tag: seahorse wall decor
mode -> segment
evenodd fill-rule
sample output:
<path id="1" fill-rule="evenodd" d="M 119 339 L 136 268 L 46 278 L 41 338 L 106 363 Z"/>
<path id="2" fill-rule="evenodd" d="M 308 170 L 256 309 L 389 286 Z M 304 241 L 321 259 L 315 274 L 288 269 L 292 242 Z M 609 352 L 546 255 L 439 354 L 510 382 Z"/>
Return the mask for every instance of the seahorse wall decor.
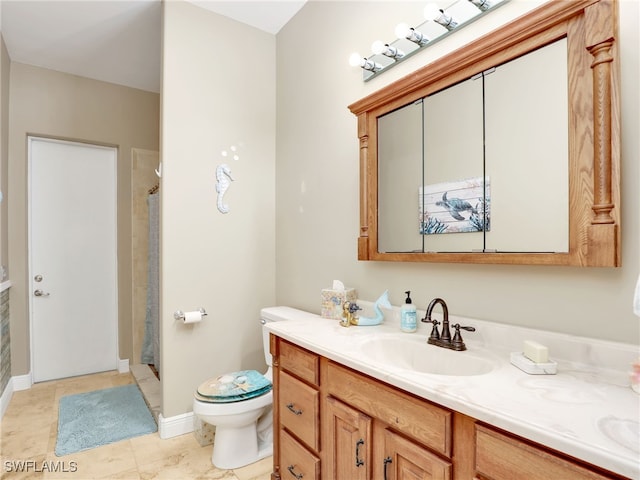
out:
<path id="1" fill-rule="evenodd" d="M 224 203 L 224 195 L 230 185 L 230 180 L 234 181 L 232 176 L 230 167 L 226 164 L 219 164 L 216 169 L 216 180 L 217 202 L 217 207 L 220 212 L 224 214 L 228 213 L 230 209 L 228 204 Z"/>
<path id="2" fill-rule="evenodd" d="M 384 319 L 384 315 L 380 307 L 388 308 L 392 308 L 391 304 L 388 297 L 388 290 L 385 291 L 376 301 L 374 305 L 374 309 L 376 313 L 376 317 L 360 317 L 356 319 L 356 325 L 361 326 L 367 326 L 378 325 L 382 323 Z"/>

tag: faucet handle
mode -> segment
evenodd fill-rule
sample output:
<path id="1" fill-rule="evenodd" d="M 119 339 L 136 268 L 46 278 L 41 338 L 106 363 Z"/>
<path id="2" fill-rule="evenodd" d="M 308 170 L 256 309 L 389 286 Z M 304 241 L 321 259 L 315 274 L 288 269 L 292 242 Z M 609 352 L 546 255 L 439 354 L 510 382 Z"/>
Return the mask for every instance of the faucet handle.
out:
<path id="1" fill-rule="evenodd" d="M 468 326 L 462 326 L 458 323 L 453 325 L 455 332 L 454 336 L 451 342 L 454 350 L 466 350 L 466 347 L 461 336 L 460 329 L 472 332 L 476 330 L 474 327 Z"/>
<path id="2" fill-rule="evenodd" d="M 455 327 L 456 332 L 459 332 L 460 329 L 468 331 L 473 332 L 476 330 L 475 327 L 467 326 L 461 326 L 459 323 L 453 325 L 454 329 Z"/>
<path id="3" fill-rule="evenodd" d="M 429 340 L 439 340 L 440 338 L 440 334 L 438 330 L 438 325 L 441 323 L 437 320 L 433 319 L 429 319 L 426 317 L 421 319 L 421 321 L 427 323 L 431 323 L 433 324 L 433 328 L 430 335 Z"/>

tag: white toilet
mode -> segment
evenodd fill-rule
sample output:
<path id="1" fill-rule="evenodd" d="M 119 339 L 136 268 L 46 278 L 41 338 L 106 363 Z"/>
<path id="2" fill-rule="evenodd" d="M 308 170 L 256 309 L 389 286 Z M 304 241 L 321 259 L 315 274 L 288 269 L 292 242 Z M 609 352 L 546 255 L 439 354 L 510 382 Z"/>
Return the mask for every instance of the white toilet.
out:
<path id="1" fill-rule="evenodd" d="M 219 469 L 233 469 L 248 465 L 273 454 L 272 412 L 273 394 L 270 387 L 272 376 L 272 360 L 269 351 L 269 332 L 263 326 L 262 331 L 265 360 L 268 368 L 261 378 L 257 379 L 255 392 L 249 389 L 246 394 L 225 397 L 219 393 L 229 387 L 237 393 L 238 378 L 242 383 L 246 377 L 246 371 L 236 372 L 215 377 L 202 383 L 194 393 L 193 413 L 204 422 L 215 426 L 215 436 L 212 457 L 212 463 Z M 310 315 L 307 313 L 287 307 L 269 307 L 261 310 L 261 324 L 290 319 Z M 251 372 L 255 377 L 255 372 Z"/>

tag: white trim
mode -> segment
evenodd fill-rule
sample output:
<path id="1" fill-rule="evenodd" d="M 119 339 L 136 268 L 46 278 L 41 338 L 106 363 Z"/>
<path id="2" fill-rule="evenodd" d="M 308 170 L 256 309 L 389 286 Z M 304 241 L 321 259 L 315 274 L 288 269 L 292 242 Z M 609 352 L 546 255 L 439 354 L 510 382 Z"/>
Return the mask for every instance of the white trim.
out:
<path id="1" fill-rule="evenodd" d="M 121 373 L 127 373 L 130 371 L 129 364 L 129 359 L 119 359 L 118 362 L 118 372 Z"/>
<path id="2" fill-rule="evenodd" d="M 172 417 L 166 418 L 159 414 L 158 419 L 158 432 L 161 439 L 166 439 L 192 432 L 194 431 L 194 415 L 192 411 L 187 413 L 178 415 Z"/>
<path id="3" fill-rule="evenodd" d="M 17 376 L 13 376 L 11 380 L 13 384 L 13 390 L 16 391 L 26 390 L 31 388 L 33 384 L 32 374 L 30 373 L 23 375 Z"/>
<path id="4" fill-rule="evenodd" d="M 11 377 L 0 397 L 0 419 L 3 417 L 15 391 L 25 390 L 31 388 L 33 381 L 32 383 L 31 373 L 24 375 Z"/>
<path id="5" fill-rule="evenodd" d="M 13 383 L 11 377 L 0 397 L 0 420 L 3 416 L 11 400 L 13 393 Z"/>

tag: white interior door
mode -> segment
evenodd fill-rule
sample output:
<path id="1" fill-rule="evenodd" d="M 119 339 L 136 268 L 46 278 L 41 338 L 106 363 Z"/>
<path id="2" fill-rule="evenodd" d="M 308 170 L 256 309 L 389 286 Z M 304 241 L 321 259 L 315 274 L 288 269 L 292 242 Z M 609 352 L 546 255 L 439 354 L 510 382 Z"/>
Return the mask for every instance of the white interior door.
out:
<path id="1" fill-rule="evenodd" d="M 30 137 L 29 146 L 30 186 L 29 190 L 30 230 L 30 293 L 32 372 L 34 382 L 116 369 L 118 364 L 117 351 L 117 332 L 116 165 L 117 153 L 116 148 Z"/>

